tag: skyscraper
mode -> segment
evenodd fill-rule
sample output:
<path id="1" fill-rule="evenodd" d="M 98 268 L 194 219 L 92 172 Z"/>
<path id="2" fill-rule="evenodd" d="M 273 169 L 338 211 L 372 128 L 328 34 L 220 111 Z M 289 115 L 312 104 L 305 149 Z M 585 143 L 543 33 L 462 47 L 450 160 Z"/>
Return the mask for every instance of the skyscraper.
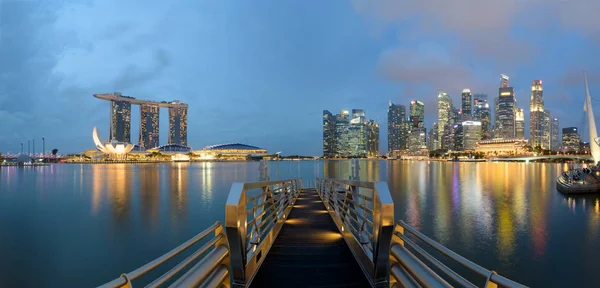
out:
<path id="1" fill-rule="evenodd" d="M 503 75 L 501 77 L 501 83 L 502 87 L 499 88 L 499 93 L 497 109 L 497 124 L 496 128 L 497 132 L 496 138 L 509 139 L 515 138 L 515 109 L 516 103 L 515 99 L 514 88 L 509 86 L 508 77 L 509 76 Z"/>
<path id="2" fill-rule="evenodd" d="M 481 131 L 482 123 L 479 121 L 462 121 L 463 137 L 463 150 L 475 150 L 477 142 L 481 140 Z"/>
<path id="3" fill-rule="evenodd" d="M 371 120 L 366 122 L 360 122 L 361 119 L 365 119 L 365 114 L 363 110 L 354 109 L 352 115 L 354 118 L 350 120 L 350 114 L 348 110 L 342 110 L 340 114 L 334 115 L 330 112 L 326 110 L 323 111 L 323 150 L 324 157 L 374 157 L 379 155 L 379 124 Z"/>
<path id="4" fill-rule="evenodd" d="M 522 108 L 516 108 L 515 117 L 515 138 L 518 139 L 525 139 L 524 132 L 524 112 Z"/>
<path id="5" fill-rule="evenodd" d="M 408 147 L 411 152 L 416 152 L 422 149 L 426 149 L 426 130 L 424 127 L 424 106 L 423 102 L 414 100 L 410 104 L 410 112 L 409 135 L 409 147 Z"/>
<path id="6" fill-rule="evenodd" d="M 323 156 L 328 158 L 335 157 L 336 145 L 335 130 L 336 132 L 336 117 L 332 113 L 327 110 L 323 110 Z"/>
<path id="7" fill-rule="evenodd" d="M 446 149 L 442 143 L 444 143 L 443 138 L 445 133 L 444 132 L 447 125 L 450 124 L 452 111 L 452 101 L 449 95 L 443 91 L 440 90 L 438 94 L 438 132 L 437 134 L 438 138 L 438 142 L 440 146 L 438 149 Z"/>
<path id="8" fill-rule="evenodd" d="M 474 119 L 481 121 L 481 134 L 483 140 L 487 139 L 491 139 L 491 123 L 490 108 L 489 104 L 487 100 L 487 94 L 474 94 Z"/>
<path id="9" fill-rule="evenodd" d="M 551 148 L 551 119 L 552 119 L 551 114 L 549 110 L 544 110 L 543 116 L 543 134 L 541 146 L 543 149 L 550 150 Z"/>
<path id="10" fill-rule="evenodd" d="M 159 146 L 159 106 L 151 104 L 141 104 L 140 107 L 141 115 L 140 130 L 139 145 L 147 149 L 154 148 Z"/>
<path id="11" fill-rule="evenodd" d="M 168 107 L 169 119 L 169 133 L 168 144 L 177 144 L 187 146 L 187 107 Z M 178 101 L 175 102 L 179 103 Z"/>
<path id="12" fill-rule="evenodd" d="M 579 152 L 580 150 L 581 141 L 580 140 L 580 136 L 576 127 L 567 127 L 562 129 L 562 132 L 563 152 Z"/>
<path id="13" fill-rule="evenodd" d="M 531 89 L 530 110 L 530 142 L 532 147 L 536 147 L 539 146 L 545 149 L 546 147 L 544 143 L 546 143 L 544 135 L 544 121 L 545 119 L 544 110 L 543 91 L 542 80 L 533 80 Z"/>
<path id="14" fill-rule="evenodd" d="M 439 134 L 438 123 L 434 122 L 432 126 L 432 128 L 429 132 L 428 141 L 428 148 L 430 151 L 434 151 L 440 149 L 441 149 L 441 144 L 439 143 L 439 139 L 438 132 Z"/>
<path id="15" fill-rule="evenodd" d="M 397 105 L 390 102 L 388 109 L 388 155 L 391 156 L 393 151 L 397 151 L 407 149 L 407 128 L 406 107 L 403 105 Z"/>
<path id="16" fill-rule="evenodd" d="M 509 86 L 509 77 L 503 74 L 501 74 L 501 81 L 500 88 L 508 88 Z"/>
<path id="17" fill-rule="evenodd" d="M 352 114 L 351 123 L 364 123 L 366 120 L 366 115 L 363 109 L 352 109 Z"/>
<path id="18" fill-rule="evenodd" d="M 335 151 L 336 155 L 343 157 L 348 157 L 350 154 L 350 149 L 349 144 L 350 134 L 349 130 L 350 124 L 350 115 L 348 110 L 341 110 L 340 114 L 337 114 L 336 117 L 335 144 Z"/>
<path id="19" fill-rule="evenodd" d="M 420 101 L 412 100 L 410 106 L 410 122 L 411 130 L 412 132 L 412 128 L 423 128 L 424 126 L 423 122 L 424 116 L 424 103 Z"/>
<path id="20" fill-rule="evenodd" d="M 551 121 L 551 150 L 554 151 L 559 151 L 561 137 L 560 136 L 559 123 L 559 119 L 557 118 L 552 118 Z"/>
<path id="21" fill-rule="evenodd" d="M 131 103 L 124 101 L 112 100 L 110 107 L 110 117 L 111 119 L 109 136 L 111 141 L 116 141 L 121 142 L 130 143 L 131 127 Z"/>
<path id="22" fill-rule="evenodd" d="M 427 148 L 426 143 L 426 132 L 425 128 L 421 128 L 415 127 L 411 129 L 408 140 L 408 148 L 410 152 L 418 152 L 422 150 Z"/>
<path id="23" fill-rule="evenodd" d="M 462 100 L 462 116 L 465 118 L 463 119 L 472 120 L 473 116 L 472 109 L 472 94 L 470 90 L 471 89 L 464 89 L 461 96 Z"/>
<path id="24" fill-rule="evenodd" d="M 371 119 L 367 124 L 368 129 L 367 146 L 367 157 L 378 157 L 379 155 L 379 124 L 375 122 Z"/>

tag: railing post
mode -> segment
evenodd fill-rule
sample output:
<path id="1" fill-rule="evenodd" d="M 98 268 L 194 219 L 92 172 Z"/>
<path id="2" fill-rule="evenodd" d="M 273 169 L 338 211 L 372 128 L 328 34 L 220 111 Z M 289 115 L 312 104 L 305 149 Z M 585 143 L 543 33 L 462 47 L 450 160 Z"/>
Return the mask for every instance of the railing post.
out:
<path id="1" fill-rule="evenodd" d="M 229 244 L 227 236 L 223 226 L 221 225 L 220 225 L 216 228 L 215 233 L 215 237 L 218 237 L 218 235 L 222 235 L 223 236 L 220 240 L 216 242 L 215 247 L 221 246 L 229 247 Z M 230 251 L 229 255 L 226 258 L 221 264 L 228 268 L 229 269 L 231 275 L 231 249 L 229 249 Z M 230 278 L 232 277 L 226 277 L 225 281 L 222 283 L 225 287 L 229 287 L 231 283 Z"/>
<path id="2" fill-rule="evenodd" d="M 373 245 L 374 250 L 373 256 L 374 270 L 373 281 L 376 287 L 385 287 L 389 286 L 390 260 L 390 250 L 391 242 L 394 230 L 394 205 L 387 183 L 383 182 L 377 182 L 373 194 Z"/>
<path id="3" fill-rule="evenodd" d="M 246 204 L 246 191 L 243 183 L 233 183 L 226 203 L 226 213 L 225 217 L 226 229 L 226 234 L 230 245 L 231 261 L 231 273 L 233 280 L 232 287 L 246 287 L 246 281 L 245 269 L 246 259 L 246 228 L 247 223 Z"/>

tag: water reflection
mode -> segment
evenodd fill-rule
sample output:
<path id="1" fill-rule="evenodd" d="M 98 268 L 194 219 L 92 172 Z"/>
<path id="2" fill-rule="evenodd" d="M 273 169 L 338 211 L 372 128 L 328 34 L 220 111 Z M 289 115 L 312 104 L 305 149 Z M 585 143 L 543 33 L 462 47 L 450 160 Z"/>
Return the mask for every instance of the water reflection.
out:
<path id="1" fill-rule="evenodd" d="M 156 226 L 159 214 L 160 196 L 160 177 L 157 165 L 152 164 L 150 165 L 144 165 L 136 167 L 139 179 L 140 207 L 140 211 L 143 222 L 154 230 Z"/>
<path id="2" fill-rule="evenodd" d="M 187 212 L 188 178 L 188 171 L 190 163 L 174 163 L 172 169 L 169 170 L 170 192 L 170 201 L 171 219 L 176 222 L 181 220 L 187 216 Z"/>
<path id="3" fill-rule="evenodd" d="M 566 257 L 563 245 L 571 247 L 580 239 L 585 241 L 586 250 L 569 251 L 567 260 L 576 263 L 593 263 L 587 254 L 592 246 L 594 255 L 600 256 L 600 202 L 596 198 L 584 200 L 580 198 L 564 199 L 564 208 L 557 206 L 558 202 L 552 200 L 562 197 L 556 190 L 554 181 L 564 167 L 559 164 L 525 163 L 466 163 L 387 161 L 387 180 L 395 202 L 396 218 L 403 220 L 445 245 L 485 266 L 491 267 L 517 279 L 527 279 L 524 284 L 558 284 L 538 275 L 533 275 L 522 270 L 550 267 L 553 259 L 562 259 L 555 255 Z M 580 277 L 578 283 L 591 283 L 588 278 Z M 579 231 L 575 234 L 570 234 L 566 231 Z M 567 211 L 575 217 L 564 215 Z M 582 209 L 586 215 L 581 215 Z"/>
<path id="4" fill-rule="evenodd" d="M 258 162 L 238 163 L 175 163 L 132 165 L 121 164 L 103 165 L 54 165 L 36 169 L 9 167 L 0 169 L 0 277 L 0 287 L 28 286 L 59 286 L 72 278 L 73 273 L 81 275 L 74 284 L 78 287 L 96 286 L 171 249 L 215 222 L 224 220 L 224 205 L 232 182 L 258 181 Z M 530 286 L 585 287 L 598 285 L 600 274 L 592 272 L 600 255 L 600 196 L 580 197 L 566 197 L 556 191 L 554 180 L 565 166 L 558 164 L 522 163 L 458 163 L 407 161 L 361 161 L 360 179 L 367 181 L 387 181 L 395 203 L 395 215 L 429 236 L 477 263 Z M 349 179 L 351 161 L 278 161 L 269 163 L 271 177 L 314 179 L 315 175 L 333 178 Z M 29 277 L 30 273 L 20 273 L 28 268 L 37 277 Z"/>

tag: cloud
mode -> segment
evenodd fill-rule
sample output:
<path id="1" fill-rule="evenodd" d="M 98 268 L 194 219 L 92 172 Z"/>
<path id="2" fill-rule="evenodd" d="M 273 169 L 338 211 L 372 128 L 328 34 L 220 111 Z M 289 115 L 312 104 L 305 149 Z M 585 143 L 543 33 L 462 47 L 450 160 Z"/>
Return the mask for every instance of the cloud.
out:
<path id="1" fill-rule="evenodd" d="M 137 64 L 131 64 L 124 69 L 115 80 L 113 86 L 116 90 L 122 91 L 145 83 L 160 75 L 161 72 L 170 65 L 170 60 L 165 51 L 161 49 L 157 49 L 153 54 L 151 60 L 145 63 L 150 63 L 150 66 L 144 67 Z"/>
<path id="2" fill-rule="evenodd" d="M 382 53 L 379 62 L 379 67 L 382 73 L 388 78 L 394 81 L 404 82 L 410 85 L 418 85 L 431 84 L 436 89 L 447 89 L 458 90 L 463 88 L 475 78 L 472 72 L 455 58 L 452 57 L 444 47 L 434 44 L 426 43 L 419 46 L 418 49 L 408 49 L 400 48 L 388 50 Z"/>

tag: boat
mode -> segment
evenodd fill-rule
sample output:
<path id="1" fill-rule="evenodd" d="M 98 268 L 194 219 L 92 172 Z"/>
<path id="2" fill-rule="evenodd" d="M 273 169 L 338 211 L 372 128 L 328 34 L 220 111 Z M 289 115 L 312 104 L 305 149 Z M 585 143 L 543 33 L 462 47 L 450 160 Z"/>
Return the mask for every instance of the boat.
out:
<path id="1" fill-rule="evenodd" d="M 572 167 L 570 168 L 559 176 L 556 181 L 557 190 L 562 193 L 567 194 L 591 194 L 600 193 L 600 166 L 598 166 L 600 159 L 600 138 L 597 137 L 596 125 L 593 112 L 586 73 L 584 70 L 584 79 L 586 95 L 584 110 L 587 114 L 588 125 L 590 141 L 590 151 L 594 160 L 594 164 L 587 167 Z"/>

